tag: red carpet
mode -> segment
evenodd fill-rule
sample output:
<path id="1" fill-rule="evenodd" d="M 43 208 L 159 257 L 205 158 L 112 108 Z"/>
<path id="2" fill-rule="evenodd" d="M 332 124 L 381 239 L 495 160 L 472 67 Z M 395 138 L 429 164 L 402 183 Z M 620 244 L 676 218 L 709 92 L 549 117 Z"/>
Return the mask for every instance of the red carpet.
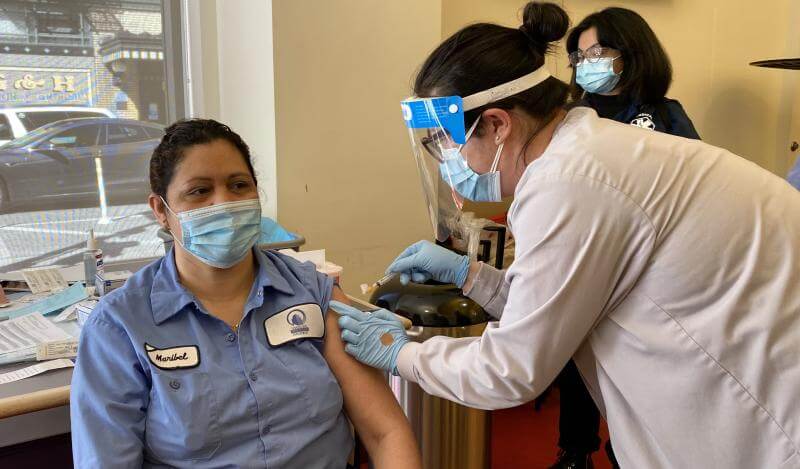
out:
<path id="1" fill-rule="evenodd" d="M 492 412 L 492 469 L 539 469 L 546 468 L 555 461 L 557 454 L 559 399 L 557 390 L 552 390 L 539 411 L 535 411 L 532 403 L 510 409 Z M 601 423 L 601 436 L 603 440 L 600 451 L 594 453 L 593 460 L 596 469 L 610 469 L 610 464 L 606 456 L 603 446 L 608 438 L 606 425 Z"/>

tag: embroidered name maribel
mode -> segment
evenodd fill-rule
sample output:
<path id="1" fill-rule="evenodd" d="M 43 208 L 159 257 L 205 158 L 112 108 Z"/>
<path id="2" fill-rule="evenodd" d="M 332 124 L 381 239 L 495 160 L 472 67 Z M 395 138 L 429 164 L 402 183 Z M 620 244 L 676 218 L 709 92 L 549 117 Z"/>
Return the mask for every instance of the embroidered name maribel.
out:
<path id="1" fill-rule="evenodd" d="M 159 349 L 149 344 L 145 343 L 145 350 L 149 359 L 152 364 L 161 369 L 177 369 L 192 368 L 198 366 L 200 362 L 200 355 L 199 348 L 194 345 L 186 345 Z"/>
<path id="2" fill-rule="evenodd" d="M 287 316 L 287 321 L 291 327 L 290 331 L 292 335 L 307 334 L 310 330 L 306 323 L 307 323 L 307 318 L 305 312 L 301 310 L 297 309 L 290 312 Z"/>
<path id="3" fill-rule="evenodd" d="M 157 361 L 166 361 L 185 360 L 189 359 L 187 351 L 182 354 L 174 353 L 172 355 L 166 356 L 158 353 L 154 356 Z"/>

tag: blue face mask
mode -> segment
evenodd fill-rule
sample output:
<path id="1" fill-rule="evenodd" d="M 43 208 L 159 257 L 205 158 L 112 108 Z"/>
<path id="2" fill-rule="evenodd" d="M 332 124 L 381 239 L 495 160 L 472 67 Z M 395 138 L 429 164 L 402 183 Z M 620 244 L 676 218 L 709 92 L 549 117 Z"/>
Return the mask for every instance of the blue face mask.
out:
<path id="1" fill-rule="evenodd" d="M 185 250 L 206 264 L 218 268 L 229 268 L 242 260 L 260 237 L 261 233 L 261 210 L 258 198 L 214 205 L 176 213 L 164 202 L 167 209 L 177 217 L 181 225 L 182 239 L 174 238 Z"/>
<path id="2" fill-rule="evenodd" d="M 457 149 L 452 149 L 444 153 L 444 162 L 440 164 L 440 170 L 445 181 L 459 194 L 466 199 L 478 202 L 501 202 L 500 187 L 500 173 L 496 171 L 480 175 L 476 173 L 469 167 L 464 158 Z"/>
<path id="3" fill-rule="evenodd" d="M 502 201 L 500 178 L 500 174 L 496 169 L 501 155 L 504 143 L 500 143 L 489 173 L 479 175 L 470 168 L 465 157 L 460 152 L 462 146 L 442 150 L 443 161 L 440 165 L 440 172 L 444 180 L 460 195 L 466 199 L 477 202 L 498 202 Z M 480 121 L 480 116 L 469 130 L 465 138 L 465 145 Z"/>
<path id="4" fill-rule="evenodd" d="M 622 74 L 615 74 L 613 70 L 613 61 L 617 58 L 604 57 L 593 63 L 586 60 L 576 67 L 576 83 L 589 93 L 606 93 L 610 92 L 616 87 L 620 80 Z"/>

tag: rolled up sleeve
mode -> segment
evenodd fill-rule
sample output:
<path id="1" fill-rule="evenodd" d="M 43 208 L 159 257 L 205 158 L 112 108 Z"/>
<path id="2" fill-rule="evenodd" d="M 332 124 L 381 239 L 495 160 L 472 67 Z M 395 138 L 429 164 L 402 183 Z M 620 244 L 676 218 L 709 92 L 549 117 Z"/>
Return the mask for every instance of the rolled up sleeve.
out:
<path id="1" fill-rule="evenodd" d="M 505 280 L 506 271 L 496 269 L 484 263 L 480 263 L 479 269 L 471 286 L 468 292 L 466 289 L 463 293 L 480 305 L 487 313 L 496 319 L 500 319 L 506 304 L 510 285 Z"/>

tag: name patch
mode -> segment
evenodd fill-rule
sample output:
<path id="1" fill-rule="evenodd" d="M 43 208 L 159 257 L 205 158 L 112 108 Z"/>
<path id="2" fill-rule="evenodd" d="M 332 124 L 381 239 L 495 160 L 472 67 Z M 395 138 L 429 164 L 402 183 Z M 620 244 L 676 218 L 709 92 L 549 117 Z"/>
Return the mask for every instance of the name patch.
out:
<path id="1" fill-rule="evenodd" d="M 274 347 L 299 339 L 318 339 L 324 337 L 325 329 L 324 318 L 320 306 L 316 304 L 304 304 L 291 307 L 268 318 L 264 322 L 266 336 L 269 344 Z"/>
<path id="2" fill-rule="evenodd" d="M 200 355 L 198 347 L 193 345 L 189 346 L 181 346 L 159 349 L 145 343 L 145 350 L 151 363 L 159 369 L 169 370 L 193 368 L 199 365 L 200 361 Z"/>

